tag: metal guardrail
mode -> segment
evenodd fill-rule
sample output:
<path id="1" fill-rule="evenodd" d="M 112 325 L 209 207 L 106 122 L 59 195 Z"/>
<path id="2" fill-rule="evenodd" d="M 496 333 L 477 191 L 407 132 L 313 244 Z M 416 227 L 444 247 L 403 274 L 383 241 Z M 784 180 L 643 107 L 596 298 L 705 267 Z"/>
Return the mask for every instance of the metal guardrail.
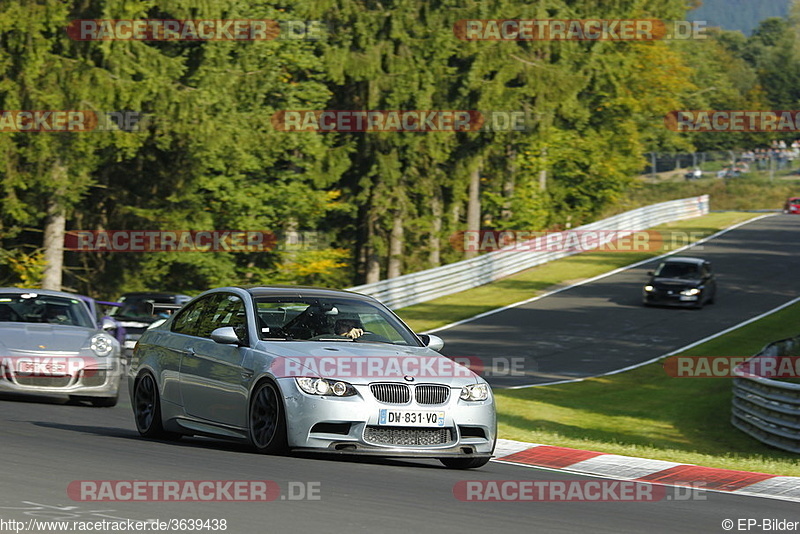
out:
<path id="1" fill-rule="evenodd" d="M 736 372 L 737 376 L 733 380 L 733 394 L 731 423 L 737 428 L 763 443 L 789 452 L 800 453 L 800 384 L 792 383 L 755 376 L 746 376 L 741 372 Z M 788 356 L 797 355 L 800 350 L 800 336 L 769 344 L 753 358 L 776 358 L 780 356 Z"/>
<path id="2" fill-rule="evenodd" d="M 569 248 L 551 251 L 524 250 L 524 244 L 518 244 L 467 260 L 370 284 L 356 286 L 348 289 L 373 296 L 391 308 L 401 308 L 463 291 L 486 284 L 541 264 L 581 252 L 586 249 Z M 564 232 L 609 231 L 631 232 L 645 230 L 657 225 L 703 215 L 709 213 L 709 195 L 665 202 L 633 210 Z"/>

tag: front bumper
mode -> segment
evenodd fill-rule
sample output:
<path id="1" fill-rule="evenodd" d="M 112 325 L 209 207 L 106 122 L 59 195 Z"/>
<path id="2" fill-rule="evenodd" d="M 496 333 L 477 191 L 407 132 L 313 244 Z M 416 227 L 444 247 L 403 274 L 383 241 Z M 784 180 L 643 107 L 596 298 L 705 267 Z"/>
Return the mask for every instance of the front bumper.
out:
<path id="1" fill-rule="evenodd" d="M 655 291 L 651 292 L 647 292 L 643 294 L 643 302 L 646 304 L 670 306 L 689 307 L 697 306 L 702 300 L 703 296 L 702 292 L 696 295 L 686 296 L 687 295 L 682 295 L 676 290 L 672 295 L 665 291 Z"/>
<path id="2" fill-rule="evenodd" d="M 22 373 L 7 361 L 0 362 L 0 392 L 19 394 L 50 395 L 78 395 L 88 397 L 115 397 L 118 393 L 122 375 L 121 366 L 118 357 L 109 357 L 107 361 L 102 364 L 94 362 L 91 366 L 81 367 L 78 363 L 74 366 L 68 366 L 69 372 L 62 373 L 58 372 L 43 374 Z M 74 361 L 82 361 L 82 358 L 75 358 Z"/>
<path id="3" fill-rule="evenodd" d="M 291 449 L 347 454 L 360 454 L 387 457 L 425 457 L 432 458 L 455 457 L 490 457 L 493 453 L 497 435 L 495 407 L 493 397 L 481 402 L 467 402 L 459 399 L 460 388 L 452 388 L 448 401 L 435 405 L 419 404 L 413 401 L 402 405 L 381 403 L 372 395 L 369 385 L 354 385 L 358 395 L 350 397 L 312 396 L 301 391 L 293 378 L 278 379 L 286 407 L 288 444 Z M 379 420 L 380 409 L 432 412 L 444 412 L 442 425 L 425 427 L 380 425 Z"/>

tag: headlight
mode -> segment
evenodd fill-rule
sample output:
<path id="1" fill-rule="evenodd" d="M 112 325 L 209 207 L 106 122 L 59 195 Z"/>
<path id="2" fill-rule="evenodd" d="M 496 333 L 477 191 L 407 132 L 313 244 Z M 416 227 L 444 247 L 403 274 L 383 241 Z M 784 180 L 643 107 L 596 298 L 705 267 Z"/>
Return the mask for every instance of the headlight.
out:
<path id="1" fill-rule="evenodd" d="M 489 387 L 485 384 L 474 384 L 462 387 L 460 395 L 460 399 L 470 401 L 483 401 L 488 399 L 489 395 Z"/>
<path id="2" fill-rule="evenodd" d="M 105 357 L 111 354 L 113 350 L 113 346 L 111 338 L 103 334 L 95 334 L 90 341 L 90 348 L 98 357 Z"/>
<path id="3" fill-rule="evenodd" d="M 696 288 L 691 288 L 693 289 L 689 289 L 683 290 L 679 293 L 682 295 L 688 296 L 692 296 L 696 295 L 700 293 L 700 289 Z"/>
<path id="4" fill-rule="evenodd" d="M 646 285 L 644 288 L 644 289 L 646 292 L 650 292 L 654 291 L 654 286 L 650 285 Z"/>
<path id="5" fill-rule="evenodd" d="M 311 395 L 331 395 L 339 397 L 352 396 L 356 394 L 355 388 L 351 385 L 345 382 L 319 378 L 299 377 L 295 379 L 301 390 Z"/>

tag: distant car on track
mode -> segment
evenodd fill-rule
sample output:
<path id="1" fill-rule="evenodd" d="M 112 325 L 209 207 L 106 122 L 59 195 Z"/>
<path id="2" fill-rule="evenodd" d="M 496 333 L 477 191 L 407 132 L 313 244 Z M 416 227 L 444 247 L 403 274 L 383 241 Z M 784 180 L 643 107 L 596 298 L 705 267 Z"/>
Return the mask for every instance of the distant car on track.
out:
<path id="1" fill-rule="evenodd" d="M 787 214 L 800 214 L 800 197 L 792 197 L 787 199 L 783 208 L 783 212 Z"/>
<path id="2" fill-rule="evenodd" d="M 648 305 L 662 305 L 685 306 L 700 308 L 705 304 L 712 304 L 716 296 L 717 286 L 710 262 L 700 258 L 684 257 L 671 257 L 663 261 L 655 271 L 647 272 L 650 278 L 643 288 L 643 304 Z"/>
<path id="3" fill-rule="evenodd" d="M 344 291 L 293 287 L 225 287 L 203 293 L 163 323 L 144 332 L 135 349 L 128 376 L 135 421 L 139 433 L 147 437 L 177 437 L 181 435 L 203 435 L 247 441 L 260 453 L 275 453 L 295 449 L 394 457 L 433 457 L 452 469 L 482 467 L 492 456 L 496 439 L 495 399 L 487 382 L 469 370 L 437 352 L 444 344 L 436 336 L 416 335 L 392 312 L 372 297 Z"/>
<path id="4" fill-rule="evenodd" d="M 111 312 L 111 317 L 116 320 L 125 330 L 125 336 L 123 342 L 124 357 L 130 358 L 137 341 L 146 329 L 160 318 L 153 310 L 153 305 L 173 305 L 179 307 L 192 299 L 190 296 L 176 293 L 164 292 L 133 292 L 123 294 L 119 299 L 121 306 Z"/>
<path id="5" fill-rule="evenodd" d="M 86 400 L 99 407 L 109 407 L 117 404 L 121 374 L 119 342 L 102 329 L 101 325 L 91 313 L 83 298 L 69 293 L 34 289 L 0 288 L 0 392 L 27 393 L 41 395 L 66 395 L 75 400 Z"/>

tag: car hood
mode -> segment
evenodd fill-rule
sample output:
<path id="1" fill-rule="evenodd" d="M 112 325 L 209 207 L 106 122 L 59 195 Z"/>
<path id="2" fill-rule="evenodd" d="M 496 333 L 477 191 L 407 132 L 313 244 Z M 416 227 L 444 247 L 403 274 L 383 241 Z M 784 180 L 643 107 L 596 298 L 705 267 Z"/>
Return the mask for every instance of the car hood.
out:
<path id="1" fill-rule="evenodd" d="M 12 323 L 2 322 L 0 326 L 0 341 L 6 352 L 65 352 L 78 353 L 82 347 L 86 346 L 90 337 L 98 331 L 91 329 L 77 326 L 25 323 Z"/>
<path id="2" fill-rule="evenodd" d="M 366 383 L 382 381 L 404 381 L 406 376 L 413 377 L 415 383 L 433 382 L 455 386 L 479 382 L 476 374 L 443 355 L 426 347 L 408 347 L 375 343 L 343 342 L 265 342 L 261 341 L 258 348 L 276 358 L 271 368 L 275 376 L 316 376 L 341 379 L 353 383 Z"/>

